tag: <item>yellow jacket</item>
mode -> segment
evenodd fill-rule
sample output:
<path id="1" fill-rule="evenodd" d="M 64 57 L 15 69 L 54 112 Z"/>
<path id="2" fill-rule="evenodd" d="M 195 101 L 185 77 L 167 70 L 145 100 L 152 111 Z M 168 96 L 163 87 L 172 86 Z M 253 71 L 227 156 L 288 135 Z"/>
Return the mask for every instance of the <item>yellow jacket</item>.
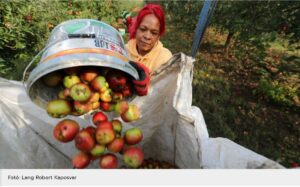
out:
<path id="1" fill-rule="evenodd" d="M 131 39 L 126 45 L 126 48 L 128 52 L 129 58 L 133 61 L 137 62 L 142 63 L 148 68 L 149 68 L 150 73 L 151 73 L 158 69 L 161 65 L 165 63 L 172 57 L 172 53 L 166 48 L 164 48 L 162 43 L 159 40 L 157 43 L 152 49 L 151 51 L 144 56 L 139 55 L 136 48 L 136 41 L 135 39 Z"/>

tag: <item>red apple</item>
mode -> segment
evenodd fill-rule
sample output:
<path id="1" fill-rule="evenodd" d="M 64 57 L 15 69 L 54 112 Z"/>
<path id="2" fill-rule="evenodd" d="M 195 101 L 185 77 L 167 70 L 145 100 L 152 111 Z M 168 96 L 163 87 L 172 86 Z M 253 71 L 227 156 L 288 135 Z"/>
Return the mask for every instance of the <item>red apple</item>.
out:
<path id="1" fill-rule="evenodd" d="M 91 83 L 91 88 L 95 91 L 99 91 L 101 93 L 108 89 L 109 86 L 105 78 L 106 77 L 101 76 L 97 76 Z"/>
<path id="2" fill-rule="evenodd" d="M 76 135 L 79 131 L 80 127 L 78 123 L 76 121 L 69 119 L 65 119 L 61 121 L 55 126 L 55 127 L 53 131 L 53 135 L 58 141 L 63 142 L 69 142 L 73 140 Z"/>
<path id="3" fill-rule="evenodd" d="M 69 76 L 65 76 L 63 80 L 63 83 L 66 88 L 70 88 L 74 85 L 78 83 L 80 83 L 80 78 L 78 76 L 74 75 L 67 75 Z"/>
<path id="4" fill-rule="evenodd" d="M 101 144 L 105 145 L 110 143 L 114 140 L 116 135 L 113 129 L 111 128 L 99 128 L 99 126 L 96 130 L 96 141 L 100 144 Z"/>
<path id="5" fill-rule="evenodd" d="M 95 140 L 88 131 L 82 130 L 76 135 L 75 140 L 75 144 L 76 148 L 82 151 L 87 152 L 91 151 L 95 145 Z"/>
<path id="6" fill-rule="evenodd" d="M 47 107 L 47 113 L 52 117 L 56 118 L 60 118 L 64 117 L 72 112 L 72 108 L 69 102 L 65 100 L 59 99 L 57 100 L 55 100 L 48 102 Z"/>
<path id="7" fill-rule="evenodd" d="M 142 163 L 144 159 L 144 154 L 142 150 L 138 147 L 130 147 L 126 149 L 123 154 L 124 163 L 128 166 L 132 168 L 136 168 L 140 166 Z"/>
<path id="8" fill-rule="evenodd" d="M 113 111 L 115 108 L 115 104 L 108 102 L 101 102 L 100 104 L 100 108 L 104 111 L 109 112 Z"/>
<path id="9" fill-rule="evenodd" d="M 94 161 L 100 158 L 102 156 L 92 156 L 91 154 L 91 161 Z"/>
<path id="10" fill-rule="evenodd" d="M 121 121 L 117 119 L 113 119 L 111 122 L 112 126 L 113 126 L 113 130 L 118 134 L 120 134 L 122 130 L 122 122 Z"/>
<path id="11" fill-rule="evenodd" d="M 105 122 L 101 122 L 97 124 L 97 129 L 100 128 L 104 129 L 105 128 L 113 129 L 112 123 L 108 121 L 103 121 Z"/>
<path id="12" fill-rule="evenodd" d="M 130 97 L 132 94 L 132 90 L 130 85 L 128 84 L 126 84 L 121 91 L 123 95 L 123 97 Z"/>
<path id="13" fill-rule="evenodd" d="M 80 74 L 80 78 L 82 82 L 83 81 L 85 83 L 89 83 L 93 81 L 98 75 L 99 74 L 97 70 L 93 69 L 89 69 L 91 68 L 83 70 Z"/>
<path id="14" fill-rule="evenodd" d="M 108 153 L 104 155 L 103 155 L 100 157 L 99 166 L 104 169 L 114 169 L 118 167 L 118 161 L 117 157 L 114 154 Z"/>
<path id="15" fill-rule="evenodd" d="M 124 144 L 124 139 L 121 137 L 117 137 L 119 138 L 115 138 L 110 144 L 109 143 L 107 147 L 109 151 L 116 153 L 120 152 L 123 148 Z"/>
<path id="16" fill-rule="evenodd" d="M 135 147 L 134 146 L 126 144 L 125 139 L 124 142 L 125 143 L 122 150 L 121 149 L 120 154 L 122 154 L 123 155 L 126 150 L 131 147 Z M 123 139 L 124 139 L 124 138 L 123 137 Z"/>
<path id="17" fill-rule="evenodd" d="M 96 126 L 100 123 L 108 120 L 107 116 L 102 112 L 96 112 L 93 116 L 92 120 L 95 126 L 96 124 Z"/>
<path id="18" fill-rule="evenodd" d="M 89 126 L 83 129 L 88 132 L 93 138 L 95 138 L 96 128 L 92 126 Z"/>
<path id="19" fill-rule="evenodd" d="M 129 145 L 133 145 L 138 143 L 142 140 L 143 136 L 142 132 L 139 128 L 135 127 L 136 128 L 133 128 L 126 130 L 124 136 L 125 142 Z"/>
<path id="20" fill-rule="evenodd" d="M 93 157 L 98 157 L 104 154 L 106 146 L 105 148 L 105 146 L 106 145 L 96 144 L 92 150 L 90 152 Z"/>
<path id="21" fill-rule="evenodd" d="M 110 88 L 114 91 L 121 91 L 125 85 L 127 81 L 127 78 L 124 72 L 117 70 L 111 70 L 111 72 L 110 70 L 106 76 L 106 79 L 108 83 Z"/>
<path id="22" fill-rule="evenodd" d="M 75 112 L 76 112 L 80 115 L 84 114 L 92 110 L 92 104 L 90 103 L 82 103 L 78 101 L 74 101 L 73 104 L 73 105 Z"/>
<path id="23" fill-rule="evenodd" d="M 115 110 L 118 114 L 122 114 L 126 112 L 129 108 L 129 105 L 127 101 L 120 101 L 119 103 L 118 101 L 115 105 Z"/>
<path id="24" fill-rule="evenodd" d="M 92 94 L 90 89 L 86 84 L 82 83 L 78 83 L 74 85 L 70 88 L 70 95 L 73 100 L 81 102 L 84 102 L 88 100 Z"/>
<path id="25" fill-rule="evenodd" d="M 121 114 L 121 117 L 123 121 L 127 122 L 131 122 L 136 120 L 140 118 L 140 112 L 137 106 L 135 105 L 129 105 L 128 110 Z"/>
<path id="26" fill-rule="evenodd" d="M 52 72 L 42 77 L 43 82 L 48 86 L 53 87 L 59 85 L 59 83 L 61 83 L 63 78 L 60 72 L 56 71 L 54 72 Z"/>
<path id="27" fill-rule="evenodd" d="M 83 152 L 81 152 L 77 154 L 73 157 L 72 161 L 72 165 L 73 163 L 74 168 L 81 169 L 86 168 L 89 164 L 91 159 L 90 155 L 87 154 Z"/>

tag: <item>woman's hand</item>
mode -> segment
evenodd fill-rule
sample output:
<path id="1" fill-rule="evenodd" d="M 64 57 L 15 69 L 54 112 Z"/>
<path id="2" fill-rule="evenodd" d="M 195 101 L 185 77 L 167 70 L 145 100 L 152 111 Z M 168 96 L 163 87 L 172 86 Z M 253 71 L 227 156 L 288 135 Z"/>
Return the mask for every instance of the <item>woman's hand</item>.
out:
<path id="1" fill-rule="evenodd" d="M 137 62 L 130 61 L 129 63 L 136 69 L 139 75 L 139 79 L 137 80 L 132 80 L 132 82 L 134 86 L 135 92 L 136 90 L 137 95 L 142 96 L 147 95 L 148 91 L 148 87 L 150 82 L 150 73 L 148 68 L 144 65 L 140 63 L 135 63 Z"/>

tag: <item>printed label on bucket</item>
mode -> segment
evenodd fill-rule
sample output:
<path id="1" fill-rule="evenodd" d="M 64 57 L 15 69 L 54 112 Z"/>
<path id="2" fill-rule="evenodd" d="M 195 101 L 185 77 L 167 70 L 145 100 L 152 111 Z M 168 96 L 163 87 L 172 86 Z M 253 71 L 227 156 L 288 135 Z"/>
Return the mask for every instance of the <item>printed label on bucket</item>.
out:
<path id="1" fill-rule="evenodd" d="M 127 62 L 129 61 L 127 52 L 126 52 L 123 39 L 117 30 L 111 26 L 105 23 L 96 20 L 84 19 L 78 19 L 65 22 L 57 26 L 52 32 L 50 39 L 48 43 L 56 43 L 51 46 L 43 53 L 41 63 L 59 56 L 69 55 L 73 54 L 86 53 L 101 54 L 116 57 L 123 61 Z"/>
<path id="2" fill-rule="evenodd" d="M 96 38 L 99 38 L 107 40 L 107 41 L 119 46 L 124 49 L 124 44 L 123 39 L 119 32 L 111 26 L 105 23 L 99 21 L 93 20 L 89 20 L 81 19 L 79 20 L 74 20 L 63 23 L 53 30 L 49 40 L 48 43 L 54 43 L 68 39 L 69 39 L 69 34 L 88 35 L 92 35 Z"/>
<path id="3" fill-rule="evenodd" d="M 78 39 L 66 40 L 58 43 L 52 46 L 43 54 L 41 62 L 43 63 L 44 62 L 57 57 L 60 56 L 75 54 L 82 53 L 95 53 L 107 55 L 116 57 L 125 62 L 129 61 L 128 55 L 127 57 L 127 52 L 117 44 L 111 41 L 104 38 L 89 39 L 83 38 L 85 39 Z"/>

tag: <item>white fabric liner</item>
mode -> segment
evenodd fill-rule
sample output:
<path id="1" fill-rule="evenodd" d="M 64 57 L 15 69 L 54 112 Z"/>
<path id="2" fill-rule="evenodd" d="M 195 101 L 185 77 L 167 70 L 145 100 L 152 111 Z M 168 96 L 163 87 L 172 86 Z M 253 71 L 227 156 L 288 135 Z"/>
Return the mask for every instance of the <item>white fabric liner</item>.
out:
<path id="1" fill-rule="evenodd" d="M 233 169 L 254 168 L 285 168 L 279 164 L 228 139 L 220 137 L 216 138 L 209 137 L 204 118 L 201 111 L 198 107 L 192 105 L 192 87 L 193 67 L 194 59 L 181 53 L 175 55 L 172 59 L 152 75 L 151 80 L 151 84 L 148 95 L 143 97 L 136 97 L 132 102 L 140 108 L 142 114 L 142 118 L 134 122 L 125 124 L 125 129 L 135 126 L 140 127 L 144 133 L 144 138 L 141 144 L 146 158 L 152 158 L 176 164 L 180 168 L 184 169 L 193 168 L 199 169 L 216 168 L 222 169 L 229 168 Z M 78 151 L 75 147 L 74 142 L 68 143 L 61 143 L 55 140 L 52 135 L 54 124 L 63 119 L 58 119 L 49 117 L 45 110 L 32 103 L 26 94 L 22 84 L 20 82 L 8 80 L 0 78 L 0 163 L 1 169 L 18 168 L 22 169 L 29 168 L 35 169 L 42 168 L 52 168 L 56 169 L 67 168 L 72 168 L 71 159 Z M 86 115 L 81 117 L 69 116 L 65 117 L 74 119 L 80 123 L 82 128 L 90 124 L 90 115 Z M 97 161 L 88 166 L 90 168 L 97 168 Z M 112 113 L 109 113 L 110 118 L 116 115 Z M 118 164 L 122 165 L 122 161 Z"/>

